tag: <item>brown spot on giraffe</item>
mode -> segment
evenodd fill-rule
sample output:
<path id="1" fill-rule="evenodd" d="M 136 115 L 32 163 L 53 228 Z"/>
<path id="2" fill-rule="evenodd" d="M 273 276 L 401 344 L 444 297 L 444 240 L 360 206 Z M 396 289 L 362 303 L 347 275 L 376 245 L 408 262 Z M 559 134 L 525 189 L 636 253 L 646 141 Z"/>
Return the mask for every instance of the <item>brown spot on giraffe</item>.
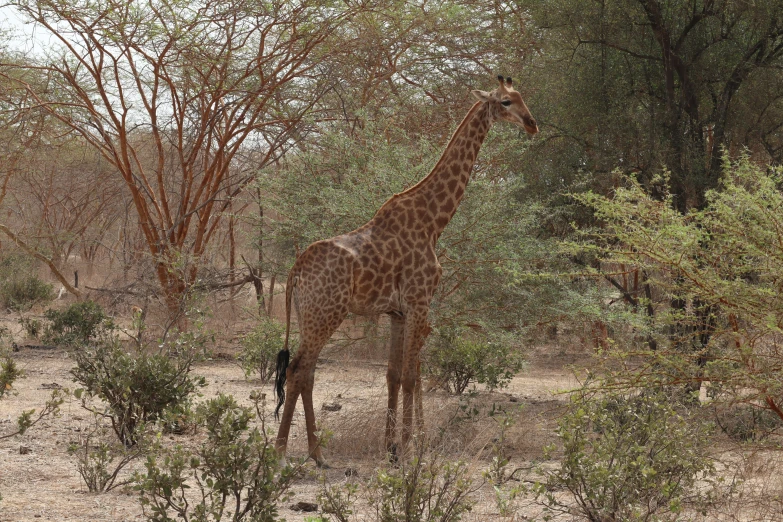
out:
<path id="1" fill-rule="evenodd" d="M 453 200 L 449 198 L 440 208 L 441 212 L 448 215 L 449 219 L 453 214 L 454 209 L 455 211 L 456 206 Z"/>
<path id="2" fill-rule="evenodd" d="M 367 224 L 351 232 L 312 244 L 297 258 L 289 274 L 286 287 L 286 345 L 278 356 L 276 387 L 278 406 L 283 412 L 276 442 L 277 451 L 284 457 L 297 398 L 302 396 L 310 456 L 320 465 L 326 464 L 318 442 L 312 396 L 316 362 L 321 349 L 349 312 L 364 315 L 389 314 L 391 319 L 391 339 L 387 375 L 388 403 L 385 437 L 386 449 L 395 452 L 398 400 L 401 387 L 403 394 L 401 442 L 404 449 L 413 433 L 414 409 L 419 432 L 423 429 L 419 353 L 430 330 L 428 315 L 430 304 L 440 279 L 441 269 L 435 250 L 435 243 L 461 201 L 474 161 L 491 125 L 498 120 L 509 121 L 523 127 L 532 135 L 539 131 L 520 94 L 512 88 L 510 79 L 499 78 L 499 86 L 492 92 L 472 91 L 479 101 L 474 104 L 454 133 L 439 161 L 428 175 L 411 188 L 390 198 Z M 292 308 L 296 308 L 300 332 L 300 346 L 292 361 L 288 365 L 288 344 Z"/>

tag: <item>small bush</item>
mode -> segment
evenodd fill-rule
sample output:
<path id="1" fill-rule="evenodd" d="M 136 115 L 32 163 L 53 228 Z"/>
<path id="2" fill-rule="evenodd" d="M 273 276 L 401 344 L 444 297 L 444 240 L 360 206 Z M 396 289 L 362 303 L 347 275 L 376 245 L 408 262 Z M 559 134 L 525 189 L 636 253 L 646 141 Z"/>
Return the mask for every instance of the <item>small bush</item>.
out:
<path id="1" fill-rule="evenodd" d="M 45 319 L 49 322 L 45 327 L 43 338 L 44 342 L 56 345 L 73 346 L 81 346 L 97 340 L 102 336 L 109 334 L 116 328 L 113 322 L 103 311 L 100 305 L 92 301 L 86 301 L 75 303 L 62 311 L 51 309 L 47 310 L 44 314 Z"/>
<path id="2" fill-rule="evenodd" d="M 500 486 L 513 479 L 515 474 L 521 468 L 510 468 L 511 456 L 507 455 L 506 440 L 508 430 L 516 424 L 519 413 L 522 409 L 521 405 L 514 411 L 507 411 L 501 406 L 494 404 L 488 414 L 497 423 L 498 431 L 491 444 L 492 459 L 489 468 L 485 471 L 484 475 L 491 484 Z"/>
<path id="3" fill-rule="evenodd" d="M 141 445 L 137 445 L 132 448 L 128 448 L 124 445 L 109 439 L 109 429 L 99 422 L 99 417 L 95 415 L 95 425 L 92 429 L 85 432 L 80 441 L 71 443 L 67 452 L 77 457 L 77 469 L 85 484 L 90 492 L 106 492 L 129 483 L 131 479 L 119 480 L 119 474 L 128 464 L 140 456 L 142 452 Z"/>
<path id="4" fill-rule="evenodd" d="M 1 349 L 0 350 L 0 400 L 13 389 L 13 384 L 17 379 L 23 375 L 22 371 L 8 353 Z"/>
<path id="5" fill-rule="evenodd" d="M 144 513 L 148 520 L 161 521 L 178 519 L 203 522 L 224 520 L 273 522 L 278 519 L 277 504 L 289 498 L 288 490 L 302 471 L 302 465 L 281 467 L 279 456 L 273 446 L 273 436 L 264 429 L 263 399 L 256 398 L 256 416 L 250 408 L 239 406 L 233 397 L 222 394 L 197 407 L 198 422 L 207 431 L 207 439 L 194 450 L 178 446 L 168 449 L 158 447 L 157 454 L 149 456 L 145 464 L 146 472 L 137 474 L 135 488 L 140 494 Z M 255 416 L 262 421 L 260 428 L 250 425 Z M 186 494 L 195 489 L 197 495 Z"/>
<path id="6" fill-rule="evenodd" d="M 52 285 L 44 282 L 36 276 L 32 275 L 28 275 L 7 280 L 0 285 L 0 302 L 4 307 L 13 311 L 23 312 L 31 309 L 34 305 L 51 301 L 54 298 Z"/>
<path id="7" fill-rule="evenodd" d="M 489 390 L 505 387 L 522 368 L 524 363 L 522 356 L 513 347 L 499 339 L 487 339 L 471 331 L 455 328 L 442 328 L 437 330 L 430 345 L 424 354 L 425 371 L 436 379 L 447 392 L 461 394 L 473 383 L 485 384 Z"/>
<path id="8" fill-rule="evenodd" d="M 12 391 L 14 382 L 24 374 L 11 356 L 8 344 L 11 338 L 10 332 L 4 327 L 0 327 L 0 399 Z"/>
<path id="9" fill-rule="evenodd" d="M 669 398 L 664 395 L 648 392 L 633 397 L 609 390 L 601 396 L 592 395 L 583 390 L 574 396 L 569 411 L 560 419 L 557 433 L 563 446 L 563 458 L 559 469 L 545 473 L 546 482 L 537 486 L 538 497 L 543 498 L 548 512 L 573 513 L 578 512 L 584 519 L 597 522 L 612 521 L 678 520 L 684 498 L 691 493 L 697 480 L 707 478 L 714 473 L 713 462 L 705 455 L 708 431 L 704 425 L 692 423 L 674 409 Z M 568 503 L 552 492 L 566 489 L 576 503 Z"/>
<path id="10" fill-rule="evenodd" d="M 411 461 L 403 462 L 400 466 L 379 470 L 368 485 L 368 497 L 371 507 L 375 509 L 376 519 L 381 522 L 458 522 L 464 513 L 471 511 L 475 501 L 470 497 L 474 490 L 466 462 L 446 462 L 435 452 L 425 452 L 420 446 L 416 451 L 416 455 Z"/>
<path id="11" fill-rule="evenodd" d="M 0 305 L 12 311 L 25 312 L 36 304 L 51 301 L 54 297 L 52 286 L 32 274 L 34 270 L 32 259 L 20 254 L 8 254 L 0 259 Z"/>
<path id="12" fill-rule="evenodd" d="M 33 339 L 38 339 L 41 334 L 42 334 L 44 329 L 42 321 L 38 319 L 26 317 L 22 317 L 19 319 L 19 323 L 23 328 L 27 337 Z"/>
<path id="13" fill-rule="evenodd" d="M 276 360 L 278 352 L 283 348 L 284 343 L 285 325 L 271 318 L 264 317 L 255 328 L 242 339 L 242 351 L 240 355 L 241 366 L 248 377 L 254 373 L 258 373 L 260 380 L 264 383 L 268 383 L 275 373 Z"/>
<path id="14" fill-rule="evenodd" d="M 721 408 L 717 408 L 715 414 L 716 421 L 722 432 L 734 440 L 741 442 L 756 441 L 761 441 L 765 440 L 775 433 L 780 431 L 783 423 L 778 415 L 766 409 L 763 409 L 751 404 L 743 404 Z"/>
<path id="15" fill-rule="evenodd" d="M 355 501 L 359 486 L 352 482 L 346 482 L 342 484 L 331 485 L 327 483 L 325 473 L 321 479 L 321 485 L 320 490 L 317 496 L 317 500 L 323 514 L 334 516 L 338 522 L 349 522 L 351 516 L 354 512 L 352 508 Z M 323 516 L 318 518 L 326 522 L 332 520 L 327 516 Z"/>
<path id="16" fill-rule="evenodd" d="M 77 390 L 77 397 L 82 397 L 82 403 L 84 407 L 109 419 L 116 434 L 123 443 L 129 446 L 135 444 L 138 438 L 137 429 L 145 423 L 159 419 L 166 411 L 184 407 L 191 395 L 200 387 L 206 385 L 203 377 L 193 378 L 190 374 L 193 356 L 185 356 L 174 358 L 158 354 L 148 354 L 143 352 L 127 353 L 114 338 L 73 353 L 77 366 L 70 371 L 77 382 L 84 386 L 84 390 Z M 104 410 L 96 410 L 86 400 L 96 395 L 107 404 Z"/>

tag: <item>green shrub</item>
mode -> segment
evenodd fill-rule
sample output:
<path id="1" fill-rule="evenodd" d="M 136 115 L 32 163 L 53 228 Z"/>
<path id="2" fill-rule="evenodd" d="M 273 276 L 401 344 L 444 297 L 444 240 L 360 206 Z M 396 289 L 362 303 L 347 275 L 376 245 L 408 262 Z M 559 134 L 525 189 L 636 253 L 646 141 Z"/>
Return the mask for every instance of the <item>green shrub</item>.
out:
<path id="1" fill-rule="evenodd" d="M 435 452 L 426 452 L 421 448 L 417 448 L 415 457 L 410 461 L 404 461 L 400 466 L 379 470 L 368 485 L 368 499 L 376 514 L 376 520 L 383 522 L 455 522 L 461 519 L 463 514 L 471 511 L 475 501 L 470 497 L 474 490 L 467 463 L 445 461 Z"/>
<path id="2" fill-rule="evenodd" d="M 4 350 L 0 348 L 0 400 L 13 389 L 13 384 L 17 379 L 23 375 L 22 369 L 21 371 L 12 357 Z"/>
<path id="3" fill-rule="evenodd" d="M 24 374 L 17 365 L 15 361 L 11 356 L 8 344 L 11 338 L 9 330 L 4 327 L 0 327 L 0 400 L 13 389 L 13 383 Z"/>
<path id="4" fill-rule="evenodd" d="M 240 363 L 247 377 L 254 373 L 258 374 L 261 381 L 266 384 L 274 376 L 277 356 L 278 352 L 283 348 L 284 343 L 285 325 L 271 318 L 264 317 L 255 328 L 242 339 L 242 351 L 240 355 Z"/>
<path id="5" fill-rule="evenodd" d="M 436 380 L 447 391 L 451 393 L 462 394 L 472 382 L 483 384 L 490 390 L 506 386 L 514 376 L 522 369 L 524 362 L 520 353 L 501 339 L 489 339 L 469 330 L 456 328 L 441 328 L 436 331 L 428 348 L 424 353 L 425 372 L 434 376 Z"/>
<path id="6" fill-rule="evenodd" d="M 29 275 L 25 276 L 20 276 L 9 279 L 0 284 L 0 303 L 4 307 L 13 311 L 27 311 L 36 304 L 50 301 L 54 298 L 52 285 L 44 282 L 35 275 Z"/>
<path id="7" fill-rule="evenodd" d="M 68 453 L 77 457 L 77 470 L 90 492 L 105 492 L 130 483 L 132 479 L 119 479 L 120 473 L 127 465 L 140 456 L 143 450 L 140 444 L 129 448 L 115 440 L 110 440 L 110 430 L 100 422 L 99 416 L 95 415 L 95 423 L 92 429 L 83 432 L 78 442 L 73 442 L 69 445 Z"/>
<path id="8" fill-rule="evenodd" d="M 0 306 L 15 311 L 21 312 L 26 311 L 36 304 L 50 301 L 54 298 L 52 285 L 44 282 L 33 274 L 34 268 L 32 259 L 24 255 L 11 253 L 0 258 Z"/>
<path id="9" fill-rule="evenodd" d="M 548 513 L 577 513 L 588 520 L 597 522 L 612 521 L 671 520 L 679 519 L 686 495 L 698 496 L 693 490 L 697 480 L 708 478 L 715 472 L 711 459 L 706 456 L 708 430 L 703 424 L 693 423 L 674 409 L 668 396 L 647 391 L 639 395 L 627 395 L 608 390 L 600 396 L 582 390 L 573 397 L 569 410 L 560 420 L 557 433 L 563 446 L 562 464 L 558 470 L 545 472 L 546 482 L 537 486 L 539 499 L 543 498 Z M 570 493 L 574 503 L 567 502 L 553 492 L 564 490 Z"/>
<path id="10" fill-rule="evenodd" d="M 19 323 L 23 328 L 27 337 L 33 339 L 38 339 L 42 333 L 44 328 L 41 320 L 33 318 L 25 317 L 20 317 Z"/>
<path id="11" fill-rule="evenodd" d="M 75 303 L 62 311 L 51 309 L 45 311 L 44 316 L 48 323 L 45 327 L 43 335 L 44 342 L 56 345 L 79 346 L 87 344 L 96 340 L 105 334 L 110 334 L 115 328 L 114 323 L 103 311 L 100 305 L 92 301 L 86 301 Z"/>
<path id="12" fill-rule="evenodd" d="M 192 401 L 190 399 L 178 404 L 170 407 L 165 410 L 160 417 L 160 421 L 162 425 L 163 433 L 179 435 L 189 433 L 195 433 L 197 429 L 196 413 L 194 409 Z"/>
<path id="13" fill-rule="evenodd" d="M 289 498 L 289 490 L 294 480 L 301 475 L 303 465 L 281 467 L 279 455 L 274 448 L 273 436 L 264 430 L 262 400 L 255 399 L 257 418 L 262 421 L 260 428 L 250 425 L 255 416 L 251 408 L 239 406 L 233 397 L 221 394 L 199 406 L 197 412 L 199 423 L 206 431 L 208 439 L 194 449 L 178 446 L 166 449 L 158 446 L 156 454 L 150 455 L 145 464 L 146 472 L 137 474 L 135 488 L 140 494 L 144 514 L 148 520 L 161 521 L 177 520 L 206 522 L 219 520 L 272 522 L 278 519 L 277 504 Z M 195 489 L 196 495 L 187 493 Z"/>
<path id="14" fill-rule="evenodd" d="M 77 397 L 81 397 L 84 407 L 109 419 L 116 434 L 125 445 L 134 445 L 138 439 L 137 429 L 146 422 L 158 420 L 167 410 L 182 408 L 197 388 L 206 385 L 203 377 L 191 378 L 190 373 L 193 357 L 185 355 L 175 358 L 159 354 L 150 354 L 142 352 L 129 353 L 124 350 L 115 339 L 107 339 L 92 346 L 74 352 L 76 367 L 71 370 L 75 380 L 83 386 L 84 390 L 77 390 Z M 105 401 L 105 409 L 97 410 L 87 402 L 94 395 Z"/>
<path id="15" fill-rule="evenodd" d="M 352 482 L 346 482 L 342 484 L 330 485 L 327 482 L 325 473 L 321 478 L 320 490 L 317 496 L 317 500 L 323 515 L 333 515 L 338 522 L 348 522 L 354 513 L 352 507 L 355 501 L 359 486 Z M 327 516 L 319 516 L 317 520 L 328 522 L 332 519 Z"/>

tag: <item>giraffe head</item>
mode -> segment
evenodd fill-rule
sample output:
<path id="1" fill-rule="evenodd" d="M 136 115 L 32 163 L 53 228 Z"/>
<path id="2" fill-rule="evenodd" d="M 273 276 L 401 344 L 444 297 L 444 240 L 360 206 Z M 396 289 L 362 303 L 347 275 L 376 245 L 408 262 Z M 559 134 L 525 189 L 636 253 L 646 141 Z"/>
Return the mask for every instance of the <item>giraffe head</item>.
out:
<path id="1" fill-rule="evenodd" d="M 538 132 L 538 127 L 536 121 L 531 114 L 520 94 L 512 87 L 512 79 L 509 77 L 498 76 L 499 84 L 498 88 L 493 91 L 489 92 L 477 90 L 472 91 L 473 95 L 482 102 L 497 104 L 495 113 L 499 119 L 511 122 L 524 128 L 528 134 L 532 136 Z"/>

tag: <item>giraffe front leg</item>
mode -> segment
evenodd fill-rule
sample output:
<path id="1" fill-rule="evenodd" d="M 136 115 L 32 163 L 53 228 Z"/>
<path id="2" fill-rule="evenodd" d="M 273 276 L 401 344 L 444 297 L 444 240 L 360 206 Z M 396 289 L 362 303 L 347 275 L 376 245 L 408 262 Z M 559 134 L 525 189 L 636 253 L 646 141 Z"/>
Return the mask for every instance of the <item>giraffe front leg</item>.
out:
<path id="1" fill-rule="evenodd" d="M 404 354 L 402 368 L 403 416 L 402 447 L 406 448 L 413 433 L 414 399 L 416 403 L 415 407 L 418 412 L 417 426 L 419 433 L 423 432 L 423 414 L 421 402 L 421 391 L 419 354 L 424 342 L 424 338 L 428 332 L 427 315 L 428 309 L 425 308 L 417 313 L 408 315 L 406 319 L 405 330 Z"/>
<path id="2" fill-rule="evenodd" d="M 422 392 L 421 363 L 420 355 L 417 370 L 417 376 L 414 394 L 414 413 L 416 425 L 417 435 L 421 437 L 424 433 L 423 405 Z"/>
<path id="3" fill-rule="evenodd" d="M 432 330 L 430 323 L 426 322 L 422 330 L 419 342 L 419 350 L 417 356 L 417 377 L 415 391 L 415 417 L 416 421 L 417 435 L 422 436 L 424 435 L 424 416 L 423 409 L 422 386 L 421 363 L 421 351 L 427 338 Z"/>
<path id="4" fill-rule="evenodd" d="M 403 396 L 403 426 L 402 430 L 401 443 L 403 451 L 407 448 L 408 444 L 413 433 L 412 430 L 414 411 L 414 397 L 417 378 L 415 364 L 412 368 L 405 364 L 403 366 L 402 386 Z"/>
<path id="5" fill-rule="evenodd" d="M 385 446 L 387 454 L 392 461 L 396 461 L 397 457 L 397 448 L 395 442 L 395 437 L 399 391 L 401 383 L 402 365 L 402 359 L 404 344 L 404 320 L 401 316 L 391 315 L 391 322 L 390 350 L 386 380 L 387 379 L 388 398 L 387 413 L 385 436 Z"/>

